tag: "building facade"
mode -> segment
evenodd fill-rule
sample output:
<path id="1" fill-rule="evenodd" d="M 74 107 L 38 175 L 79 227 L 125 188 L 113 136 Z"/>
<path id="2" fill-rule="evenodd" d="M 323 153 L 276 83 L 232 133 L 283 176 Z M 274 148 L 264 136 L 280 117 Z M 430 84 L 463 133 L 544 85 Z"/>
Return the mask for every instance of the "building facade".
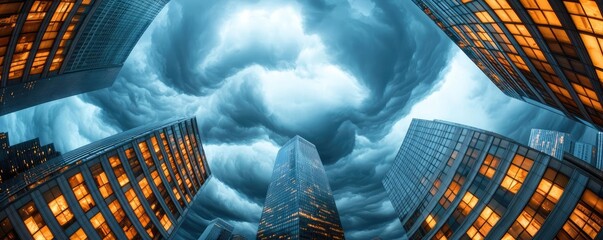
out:
<path id="1" fill-rule="evenodd" d="M 151 22 L 169 0 L 28 0 L 22 1 L 11 0 L 0 3 L 0 115 L 16 111 L 50 101 L 111 86 L 130 52 Z"/>
<path id="2" fill-rule="evenodd" d="M 420 120 L 414 118 L 391 168 L 383 179 L 383 184 L 398 215 L 402 225 L 409 239 L 601 239 L 603 222 L 603 173 L 567 153 L 560 160 L 494 133 L 449 122 Z"/>
<path id="3" fill-rule="evenodd" d="M 168 238 L 187 210 L 196 194 L 204 185 L 210 174 L 201 143 L 195 118 L 166 121 L 137 128 L 115 135 L 79 148 L 48 161 L 4 183 L 8 190 L 0 194 L 0 239 L 153 239 Z"/>
<path id="4" fill-rule="evenodd" d="M 37 138 L 10 146 L 8 133 L 0 133 L 0 186 L 5 181 L 17 175 L 43 163 L 50 159 L 54 158 L 60 155 L 60 152 L 56 151 L 53 144 L 44 145 L 42 146 Z"/>
<path id="5" fill-rule="evenodd" d="M 219 218 L 217 218 L 210 222 L 210 223 L 198 239 L 199 240 L 230 240 L 232 236 L 232 233 L 234 229 L 234 227 L 226 222 Z"/>
<path id="6" fill-rule="evenodd" d="M 267 194 L 257 234 L 257 239 L 344 239 L 344 235 L 337 209 L 322 162 L 314 145 L 301 137 L 296 136 L 283 145 L 277 155 L 270 185 Z"/>
<path id="7" fill-rule="evenodd" d="M 599 129 L 603 129 L 603 86 L 603 49 L 602 2 L 593 0 L 574 0 L 546 1 L 524 0 L 517 1 L 501 0 L 465 0 L 455 1 L 413 0 L 467 55 L 492 81 L 501 90 L 507 95 L 565 115 Z"/>
<path id="8" fill-rule="evenodd" d="M 532 129 L 528 145 L 530 147 L 545 153 L 559 159 L 563 158 L 564 153 L 568 153 L 581 160 L 597 168 L 597 150 L 595 146 L 587 143 L 576 141 L 572 139 L 570 134 L 552 130 Z"/>
<path id="9" fill-rule="evenodd" d="M 556 131 L 539 129 L 532 129 L 529 140 L 528 146 L 535 149 L 548 154 L 560 160 L 563 156 L 564 152 L 570 152 L 573 141 L 570 134 Z"/>

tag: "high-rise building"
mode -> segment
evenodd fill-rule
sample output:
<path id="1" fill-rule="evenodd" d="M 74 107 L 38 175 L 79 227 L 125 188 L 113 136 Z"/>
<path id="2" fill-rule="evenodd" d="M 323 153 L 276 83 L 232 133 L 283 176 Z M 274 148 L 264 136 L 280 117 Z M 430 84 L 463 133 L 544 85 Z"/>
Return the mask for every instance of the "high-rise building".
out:
<path id="1" fill-rule="evenodd" d="M 413 0 L 476 64 L 492 81 L 496 86 L 509 96 L 558 112 L 592 126 L 603 129 L 603 86 L 603 51 L 602 2 L 593 0 L 545 0 L 541 1 L 529 0 L 512 1 L 508 0 L 465 0 L 457 1 Z"/>
<path id="2" fill-rule="evenodd" d="M 586 143 L 573 140 L 570 134 L 552 130 L 532 129 L 529 141 L 528 146 L 552 156 L 558 159 L 563 159 L 564 153 L 568 153 L 581 160 L 596 167 L 596 149 L 593 145 Z"/>
<path id="3" fill-rule="evenodd" d="M 16 111 L 50 101 L 111 86 L 130 52 L 153 19 L 169 0 L 32 0 L 14 1 L 0 2 L 0 115 Z"/>
<path id="4" fill-rule="evenodd" d="M 232 231 L 234 230 L 234 227 L 226 222 L 219 218 L 217 218 L 210 222 L 210 223 L 198 239 L 199 240 L 230 240 L 232 235 Z"/>
<path id="5" fill-rule="evenodd" d="M 571 150 L 572 140 L 570 134 L 556 131 L 539 129 L 532 129 L 531 132 L 528 145 L 532 148 L 548 154 L 558 159 L 562 159 L 564 152 L 570 152 Z"/>
<path id="6" fill-rule="evenodd" d="M 3 183 L 7 190 L 0 193 L 0 239 L 151 239 L 168 238 L 182 219 L 185 212 L 210 175 L 195 118 L 166 121 L 136 128 L 98 141 L 69 152 L 48 161 Z"/>
<path id="7" fill-rule="evenodd" d="M 39 165 L 47 161 L 60 155 L 60 152 L 56 151 L 53 144 L 50 144 L 41 146 L 38 138 L 34 139 L 10 146 L 9 141 L 8 133 L 0 133 L 0 186 L 5 181 L 29 169 Z M 2 191 L 1 186 L 0 191 Z"/>
<path id="8" fill-rule="evenodd" d="M 344 239 L 344 235 L 336 206 L 323 165 L 315 146 L 297 135 L 282 146 L 277 155 L 271 181 L 262 213 L 257 234 L 257 239 Z"/>
<path id="9" fill-rule="evenodd" d="M 409 239 L 602 239 L 603 233 L 603 173 L 567 153 L 560 160 L 495 133 L 444 121 L 430 121 L 413 119 L 403 142 L 391 168 L 383 179 L 383 184 L 406 232 Z"/>

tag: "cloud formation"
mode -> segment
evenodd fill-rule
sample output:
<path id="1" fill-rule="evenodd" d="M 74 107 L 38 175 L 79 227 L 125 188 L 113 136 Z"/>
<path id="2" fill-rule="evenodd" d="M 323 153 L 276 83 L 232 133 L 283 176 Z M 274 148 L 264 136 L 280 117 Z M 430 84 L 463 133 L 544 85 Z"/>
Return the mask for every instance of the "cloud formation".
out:
<path id="1" fill-rule="evenodd" d="M 531 127 L 564 130 L 576 136 L 592 136 L 589 129 L 570 120 L 503 95 L 411 1 L 331 0 L 291 1 L 262 0 L 254 1 L 218 1 L 172 0 L 148 29 L 128 59 L 114 85 L 110 88 L 41 105 L 37 107 L 0 117 L 0 131 L 10 131 L 13 143 L 36 137 L 47 143 L 52 142 L 63 152 L 137 126 L 175 116 L 197 116 L 203 142 L 213 176 L 196 199 L 182 231 L 177 235 L 184 239 L 196 239 L 210 220 L 219 217 L 235 225 L 235 231 L 254 239 L 268 186 L 276 152 L 291 136 L 300 135 L 315 144 L 324 163 L 347 239 L 367 239 L 378 236 L 384 239 L 399 239 L 402 235 L 401 226 L 381 184 L 381 180 L 394 158 L 412 118 L 443 119 L 492 130 L 526 143 Z"/>

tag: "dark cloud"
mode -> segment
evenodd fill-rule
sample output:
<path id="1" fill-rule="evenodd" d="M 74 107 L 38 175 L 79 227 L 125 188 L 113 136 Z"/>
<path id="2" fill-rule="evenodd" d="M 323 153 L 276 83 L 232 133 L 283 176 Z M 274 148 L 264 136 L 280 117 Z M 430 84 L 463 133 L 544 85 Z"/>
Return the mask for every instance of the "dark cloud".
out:
<path id="1" fill-rule="evenodd" d="M 174 116 L 197 116 L 213 178 L 197 196 L 178 238 L 195 239 L 210 221 L 219 217 L 234 225 L 236 231 L 254 239 L 278 147 L 293 136 L 300 135 L 315 144 L 324 163 L 338 207 L 347 239 L 369 239 L 376 236 L 386 239 L 399 239 L 403 234 L 395 213 L 381 185 L 381 180 L 402 142 L 406 126 L 399 123 L 413 116 L 413 106 L 442 88 L 442 80 L 456 51 L 451 42 L 411 1 L 377 1 L 365 5 L 373 8 L 359 10 L 342 0 L 272 1 L 218 1 L 172 0 L 142 38 L 128 59 L 113 87 L 43 105 L 0 118 L 0 131 L 10 131 L 12 140 L 22 141 L 39 136 L 43 142 L 53 142 L 64 152 L 123 130 Z M 458 87 L 458 92 L 471 92 L 467 98 L 468 106 L 445 106 L 460 110 L 450 117 L 469 120 L 482 113 L 486 128 L 525 142 L 531 127 L 563 130 L 586 139 L 594 135 L 588 128 L 547 111 L 505 97 L 483 76 L 478 76 L 471 89 L 467 86 Z M 275 80 L 296 85 L 299 89 L 267 89 L 264 84 Z M 355 87 L 330 89 L 334 82 L 357 83 Z M 301 26 L 295 26 L 296 14 L 300 15 Z M 285 92 L 284 96 L 270 97 L 273 92 Z M 305 89 L 306 84 L 318 87 Z M 467 72 L 479 70 L 473 66 Z"/>

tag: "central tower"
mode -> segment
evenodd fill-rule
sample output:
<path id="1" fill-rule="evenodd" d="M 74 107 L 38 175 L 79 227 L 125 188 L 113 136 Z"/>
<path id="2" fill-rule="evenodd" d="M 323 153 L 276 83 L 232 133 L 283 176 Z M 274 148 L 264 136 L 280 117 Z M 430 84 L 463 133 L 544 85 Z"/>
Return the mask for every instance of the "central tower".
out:
<path id="1" fill-rule="evenodd" d="M 257 235 L 258 239 L 344 239 L 344 236 L 335 202 L 322 163 L 315 146 L 308 141 L 296 135 L 286 143 L 279 151 L 276 159 L 271 181 L 268 191 Z"/>

